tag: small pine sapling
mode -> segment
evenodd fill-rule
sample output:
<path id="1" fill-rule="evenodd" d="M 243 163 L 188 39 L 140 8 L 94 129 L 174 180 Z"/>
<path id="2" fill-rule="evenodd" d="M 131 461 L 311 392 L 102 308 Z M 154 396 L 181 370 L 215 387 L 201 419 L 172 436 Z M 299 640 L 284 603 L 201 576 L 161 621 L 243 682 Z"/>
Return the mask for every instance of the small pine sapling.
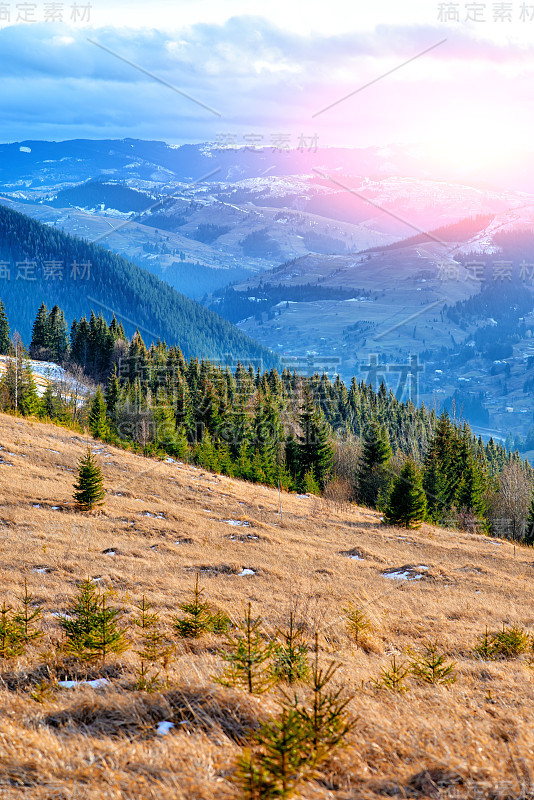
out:
<path id="1" fill-rule="evenodd" d="M 328 667 L 322 669 L 319 665 L 319 657 L 318 634 L 315 638 L 314 659 L 311 668 L 311 701 L 307 704 L 299 704 L 295 695 L 292 705 L 299 715 L 304 731 L 306 732 L 308 760 L 310 768 L 314 768 L 329 757 L 336 748 L 342 746 L 346 736 L 354 727 L 357 721 L 350 718 L 347 709 L 352 697 L 345 695 L 343 688 L 334 689 L 329 686 L 339 667 L 335 662 L 331 662 Z"/>
<path id="2" fill-rule="evenodd" d="M 273 787 L 272 782 L 263 767 L 260 754 L 253 751 L 251 747 L 246 747 L 238 759 L 236 769 L 232 779 L 234 783 L 240 788 L 241 800 L 268 800 L 273 797 Z"/>
<path id="3" fill-rule="evenodd" d="M 226 634 L 231 649 L 227 652 L 221 652 L 221 657 L 229 664 L 222 675 L 215 680 L 225 686 L 234 686 L 246 689 L 250 694 L 261 694 L 270 689 L 274 682 L 270 660 L 273 654 L 274 642 L 266 641 L 261 632 L 262 617 L 252 617 L 251 604 L 249 601 L 244 621 L 237 624 L 237 631 L 233 634 Z"/>
<path id="4" fill-rule="evenodd" d="M 97 588 L 91 580 L 87 579 L 78 586 L 78 594 L 71 602 L 66 615 L 61 617 L 59 622 L 65 637 L 65 650 L 81 660 L 91 661 L 94 656 L 93 643 L 99 623 L 99 594 Z"/>
<path id="5" fill-rule="evenodd" d="M 57 681 L 54 680 L 42 679 L 38 685 L 30 694 L 31 699 L 40 704 L 51 701 L 53 700 L 57 689 Z"/>
<path id="6" fill-rule="evenodd" d="M 260 748 L 261 770 L 260 774 L 263 783 L 264 797 L 285 799 L 291 797 L 300 782 L 312 772 L 308 750 L 308 731 L 297 709 L 288 707 L 284 707 L 279 717 L 263 724 L 255 736 Z"/>
<path id="7" fill-rule="evenodd" d="M 489 660 L 493 658 L 493 636 L 488 632 L 488 628 L 486 625 L 485 633 L 479 637 L 479 639 L 474 649 L 475 655 L 485 660 Z"/>
<path id="8" fill-rule="evenodd" d="M 274 676 L 277 680 L 284 681 L 290 684 L 307 680 L 310 674 L 310 666 L 307 659 L 308 649 L 307 645 L 302 641 L 303 635 L 302 629 L 295 626 L 293 612 L 290 612 L 289 627 L 284 631 L 278 631 L 284 642 L 274 645 L 272 671 Z"/>
<path id="9" fill-rule="evenodd" d="M 382 667 L 379 679 L 372 681 L 377 688 L 384 688 L 391 691 L 400 693 L 409 690 L 404 680 L 410 671 L 410 666 L 403 663 L 397 664 L 395 655 L 390 662 L 389 668 Z"/>
<path id="10" fill-rule="evenodd" d="M 107 602 L 107 594 L 103 593 L 99 598 L 99 605 L 97 615 L 97 624 L 92 636 L 90 645 L 91 657 L 96 659 L 100 659 L 103 665 L 108 657 L 111 653 L 120 654 L 129 648 L 130 644 L 125 627 L 119 623 L 124 612 L 120 609 L 108 607 Z"/>
<path id="11" fill-rule="evenodd" d="M 365 645 L 369 633 L 371 629 L 371 623 L 367 615 L 362 609 L 350 604 L 348 608 L 343 609 L 346 617 L 346 624 L 347 632 L 354 643 L 358 647 Z"/>
<path id="12" fill-rule="evenodd" d="M 426 683 L 447 685 L 456 682 L 456 676 L 455 663 L 451 662 L 447 663 L 445 654 L 439 653 L 437 642 L 427 642 L 424 646 L 424 652 L 411 662 L 410 669 L 413 675 Z"/>
<path id="13" fill-rule="evenodd" d="M 199 638 L 207 632 L 222 633 L 227 632 L 230 626 L 230 620 L 224 612 L 212 608 L 204 598 L 204 588 L 199 585 L 199 576 L 197 572 L 194 588 L 190 591 L 193 596 L 191 600 L 180 604 L 180 609 L 188 616 L 184 617 L 173 617 L 173 628 L 179 636 L 187 638 Z"/>
<path id="14" fill-rule="evenodd" d="M 215 610 L 210 610 L 209 631 L 216 634 L 226 634 L 232 626 L 230 617 L 223 611 L 219 609 L 213 609 Z"/>
<path id="15" fill-rule="evenodd" d="M 475 654 L 482 658 L 491 659 L 509 659 L 517 657 L 528 650 L 531 642 L 530 637 L 524 629 L 518 626 L 513 626 L 505 627 L 503 622 L 502 630 L 488 634 L 487 627 L 485 634 L 479 638 L 479 642 L 475 648 Z"/>
<path id="16" fill-rule="evenodd" d="M 347 706 L 351 698 L 343 696 L 343 689 L 330 689 L 328 685 L 336 672 L 338 666 L 332 662 L 327 669 L 320 669 L 318 661 L 318 639 L 316 635 L 314 662 L 311 667 L 311 682 L 312 696 L 308 702 L 301 702 L 296 693 L 291 697 L 282 692 L 281 711 L 280 716 L 262 724 L 254 736 L 255 747 L 246 748 L 239 760 L 234 780 L 240 787 L 244 800 L 267 800 L 271 798 L 290 798 L 301 782 L 314 777 L 320 764 L 330 757 L 333 751 L 344 744 L 345 737 L 356 723 L 347 715 Z"/>
<path id="17" fill-rule="evenodd" d="M 135 625 L 140 628 L 142 635 L 141 649 L 136 651 L 140 659 L 140 665 L 137 671 L 137 681 L 134 687 L 141 691 L 153 692 L 158 690 L 163 686 L 163 682 L 158 678 L 160 673 L 156 666 L 161 665 L 165 670 L 173 650 L 159 629 L 159 618 L 158 614 L 150 611 L 152 605 L 148 603 L 144 595 L 138 607 L 139 615 L 133 620 Z"/>
<path id="18" fill-rule="evenodd" d="M 21 655 L 24 651 L 24 641 L 20 627 L 17 623 L 15 617 L 12 607 L 6 605 L 5 600 L 0 609 L 0 658 L 12 658 Z"/>
<path id="19" fill-rule="evenodd" d="M 38 639 L 42 636 L 42 632 L 36 627 L 41 619 L 42 615 L 40 608 L 35 606 L 33 595 L 28 592 L 27 580 L 25 577 L 24 588 L 24 593 L 20 598 L 21 607 L 15 614 L 15 622 L 19 628 L 21 637 L 24 643 L 27 644 Z"/>

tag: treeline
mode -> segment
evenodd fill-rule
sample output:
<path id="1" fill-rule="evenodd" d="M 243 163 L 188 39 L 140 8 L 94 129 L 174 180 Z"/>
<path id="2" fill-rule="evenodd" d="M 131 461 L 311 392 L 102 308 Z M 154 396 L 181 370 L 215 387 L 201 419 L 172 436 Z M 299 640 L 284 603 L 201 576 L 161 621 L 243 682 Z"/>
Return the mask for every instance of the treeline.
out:
<path id="1" fill-rule="evenodd" d="M 234 370 L 207 360 L 187 359 L 179 348 L 159 342 L 147 348 L 138 331 L 128 342 L 121 324 L 94 316 L 73 323 L 68 339 L 64 317 L 57 307 L 50 312 L 42 304 L 35 322 L 31 351 L 48 355 L 53 347 L 65 348 L 71 361 L 94 375 L 108 375 L 91 399 L 82 406 L 78 391 L 48 387 L 40 400 L 22 347 L 17 347 L 0 383 L 0 409 L 88 427 L 94 436 L 151 455 L 191 461 L 213 471 L 247 480 L 303 492 L 322 493 L 336 502 L 357 501 L 384 511 L 388 519 L 410 524 L 424 520 L 476 530 L 491 530 L 521 538 L 526 534 L 532 497 L 533 475 L 530 465 L 491 439 L 486 443 L 474 436 L 468 425 L 455 422 L 446 411 L 438 418 L 433 410 L 401 402 L 382 384 L 376 392 L 372 386 L 353 379 L 348 388 L 338 377 L 332 382 L 325 374 L 302 377 L 286 368 L 280 375 L 274 367 L 266 372 L 239 364 Z M 0 344 L 8 334 L 7 320 L 0 306 Z M 407 521 L 403 509 L 407 502 L 413 508 Z"/>
<path id="2" fill-rule="evenodd" d="M 256 288 L 250 287 L 241 291 L 230 287 L 214 292 L 214 299 L 208 304 L 209 308 L 234 323 L 251 316 L 261 317 L 264 312 L 274 316 L 275 307 L 281 303 L 298 302 L 311 302 L 319 300 L 346 300 L 356 297 L 370 297 L 372 293 L 367 290 L 361 289 L 325 286 L 313 284 L 284 285 L 280 283 L 278 285 L 262 282 Z"/>
<path id="3" fill-rule="evenodd" d="M 33 325 L 29 355 L 34 359 L 54 361 L 67 366 L 74 364 L 79 365 L 88 376 L 95 378 L 106 377 L 114 363 L 113 359 L 118 357 L 116 351 L 121 349 L 120 343 L 122 342 L 122 352 L 126 349 L 126 335 L 123 327 L 114 317 L 109 325 L 102 315 L 96 315 L 91 311 L 89 322 L 85 316 L 78 321 L 74 318 L 68 335 L 67 325 L 63 311 L 56 306 L 49 312 L 46 305 L 42 302 Z"/>
<path id="4" fill-rule="evenodd" d="M 441 242 L 463 242 L 467 241 L 489 225 L 494 217 L 493 213 L 486 215 L 477 215 L 473 217 L 465 218 L 455 223 L 437 228 L 427 233 L 420 233 L 402 240 L 383 246 L 376 246 L 363 251 L 364 253 L 379 252 L 405 247 L 431 243 L 437 240 Z"/>

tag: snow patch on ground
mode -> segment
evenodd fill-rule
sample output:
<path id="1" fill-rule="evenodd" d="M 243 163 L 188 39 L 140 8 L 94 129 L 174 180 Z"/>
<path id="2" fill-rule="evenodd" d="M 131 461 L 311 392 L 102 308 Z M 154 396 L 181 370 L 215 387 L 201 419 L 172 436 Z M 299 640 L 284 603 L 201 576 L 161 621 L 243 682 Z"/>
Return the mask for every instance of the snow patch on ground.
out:
<path id="1" fill-rule="evenodd" d="M 171 730 L 175 727 L 174 722 L 164 720 L 159 722 L 156 731 L 158 735 L 165 735 L 169 734 Z"/>
<path id="2" fill-rule="evenodd" d="M 421 580 L 424 576 L 424 572 L 428 571 L 429 567 L 426 565 L 421 565 L 415 566 L 407 565 L 398 569 L 382 573 L 383 577 L 390 579 L 404 581 Z"/>
<path id="3" fill-rule="evenodd" d="M 249 576 L 257 574 L 255 572 L 255 571 L 249 568 L 243 568 L 243 570 L 239 573 L 237 574 L 240 576 Z"/>
<path id="4" fill-rule="evenodd" d="M 395 571 L 390 573 L 384 574 L 385 578 L 397 580 L 417 580 L 423 577 L 421 574 L 414 574 L 409 571 Z"/>
<path id="5" fill-rule="evenodd" d="M 78 686 L 88 686 L 92 688 L 102 688 L 110 685 L 109 679 L 104 678 L 97 678 L 99 679 L 87 680 L 67 680 L 59 681 L 58 684 L 61 688 L 75 688 Z"/>

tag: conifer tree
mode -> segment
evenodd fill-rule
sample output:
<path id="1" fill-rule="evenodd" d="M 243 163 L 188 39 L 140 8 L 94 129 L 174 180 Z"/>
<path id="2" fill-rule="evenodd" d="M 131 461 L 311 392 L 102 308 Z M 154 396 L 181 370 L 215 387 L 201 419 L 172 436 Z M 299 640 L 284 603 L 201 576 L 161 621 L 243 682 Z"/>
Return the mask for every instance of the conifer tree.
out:
<path id="1" fill-rule="evenodd" d="M 5 307 L 2 301 L 0 299 L 0 355 L 5 355 L 9 352 L 10 342 L 9 325 Z"/>
<path id="2" fill-rule="evenodd" d="M 156 446 L 162 447 L 164 450 L 172 455 L 177 455 L 177 438 L 175 414 L 162 389 L 158 391 L 156 406 L 154 410 L 155 434 L 155 440 Z"/>
<path id="3" fill-rule="evenodd" d="M 179 635 L 183 637 L 198 638 L 210 630 L 211 613 L 209 604 L 204 598 L 204 588 L 199 585 L 199 576 L 197 572 L 194 588 L 191 591 L 193 596 L 191 600 L 180 604 L 180 608 L 188 616 L 180 618 L 175 617 L 173 624 L 174 628 Z"/>
<path id="4" fill-rule="evenodd" d="M 428 514 L 433 521 L 438 522 L 442 520 L 444 512 L 450 509 L 455 499 L 458 486 L 461 479 L 462 458 L 458 457 L 461 450 L 465 457 L 465 449 L 461 443 L 457 430 L 452 423 L 448 414 L 445 410 L 438 421 L 436 430 L 425 459 L 423 483 L 427 499 L 428 509 Z"/>
<path id="5" fill-rule="evenodd" d="M 25 352 L 22 348 L 17 359 L 18 384 L 17 391 L 17 406 L 20 413 L 25 416 L 30 416 L 37 413 L 39 406 L 39 400 L 30 362 Z"/>
<path id="6" fill-rule="evenodd" d="M 304 680 L 309 676 L 310 668 L 307 659 L 308 648 L 303 641 L 303 630 L 295 625 L 293 612 L 290 612 L 289 625 L 287 630 L 278 632 L 284 642 L 275 645 L 272 669 L 277 679 L 285 681 L 290 684 Z"/>
<path id="7" fill-rule="evenodd" d="M 400 525 L 407 528 L 418 528 L 426 516 L 426 498 L 422 486 L 421 476 L 416 466 L 412 461 L 408 460 L 405 464 L 394 484 L 384 516 L 385 521 L 392 525 Z"/>
<path id="8" fill-rule="evenodd" d="M 25 644 L 37 640 L 42 636 L 42 632 L 37 628 L 37 624 L 41 620 L 42 614 L 41 609 L 35 605 L 35 600 L 33 595 L 28 592 L 27 580 L 25 577 L 24 584 L 24 593 L 20 598 L 21 607 L 15 613 L 14 620 L 20 631 L 20 637 Z"/>
<path id="9" fill-rule="evenodd" d="M 315 640 L 315 655 L 311 668 L 311 687 L 312 693 L 311 700 L 307 703 L 299 703 L 295 695 L 292 705 L 299 716 L 304 730 L 307 741 L 308 766 L 311 770 L 326 759 L 335 748 L 342 745 L 345 737 L 354 727 L 356 721 L 349 717 L 347 710 L 351 697 L 346 695 L 342 687 L 336 689 L 330 688 L 330 684 L 338 669 L 338 665 L 332 661 L 327 668 L 319 667 L 319 658 L 318 637 L 316 633 Z"/>
<path id="10" fill-rule="evenodd" d="M 11 606 L 7 606 L 4 600 L 0 611 L 0 658 L 11 658 L 22 654 L 24 650 L 24 640 L 21 634 L 20 626 L 15 618 L 15 614 Z"/>
<path id="11" fill-rule="evenodd" d="M 91 402 L 88 418 L 89 429 L 93 437 L 102 439 L 105 438 L 109 430 L 106 415 L 106 405 L 101 388 L 98 386 L 95 394 Z"/>
<path id="12" fill-rule="evenodd" d="M 486 482 L 481 468 L 471 453 L 465 455 L 465 462 L 462 473 L 456 492 L 455 504 L 458 509 L 462 509 L 473 512 L 477 517 L 482 518 L 484 514 L 485 510 L 484 496 L 486 488 Z"/>
<path id="13" fill-rule="evenodd" d="M 375 506 L 380 498 L 388 493 L 391 477 L 387 470 L 387 466 L 392 454 L 389 438 L 385 427 L 376 421 L 372 421 L 366 430 L 364 440 L 361 466 L 359 476 L 359 492 L 361 500 L 368 505 Z"/>
<path id="14" fill-rule="evenodd" d="M 17 334 L 13 338 L 14 342 L 12 349 L 14 356 L 7 359 L 6 370 L 0 381 L 3 398 L 3 405 L 6 410 L 15 410 L 25 416 L 30 416 L 38 412 L 39 406 L 39 400 L 31 366 Z"/>
<path id="15" fill-rule="evenodd" d="M 30 352 L 34 357 L 49 346 L 48 333 L 48 310 L 44 302 L 43 302 L 39 308 L 37 315 L 33 324 L 30 348 Z"/>
<path id="16" fill-rule="evenodd" d="M 54 396 L 50 383 L 46 388 L 40 402 L 39 416 L 44 418 L 53 419 L 55 418 L 58 404 L 56 399 Z"/>
<path id="17" fill-rule="evenodd" d="M 324 488 L 327 478 L 331 471 L 333 459 L 333 449 L 330 435 L 326 421 L 321 411 L 316 407 L 311 390 L 307 386 L 304 393 L 303 406 L 299 419 L 302 433 L 299 438 L 298 451 L 298 461 L 299 477 L 302 482 L 306 473 L 311 473 L 320 488 Z"/>
<path id="18" fill-rule="evenodd" d="M 120 393 L 120 384 L 117 371 L 117 367 L 115 364 L 113 371 L 109 376 L 106 388 L 105 395 L 106 413 L 108 418 L 113 426 L 117 420 L 117 405 L 119 401 Z"/>
<path id="19" fill-rule="evenodd" d="M 136 651 L 140 659 L 140 665 L 137 670 L 138 679 L 135 685 L 136 689 L 150 692 L 158 690 L 163 686 L 159 678 L 159 672 L 157 668 L 160 664 L 165 668 L 172 651 L 172 647 L 166 640 L 159 627 L 159 615 L 151 610 L 152 606 L 144 595 L 141 602 L 137 607 L 140 613 L 133 620 L 134 624 L 140 629 L 142 637 L 141 649 Z"/>
<path id="20" fill-rule="evenodd" d="M 77 505 L 80 510 L 90 510 L 97 506 L 103 505 L 104 501 L 105 493 L 103 485 L 103 478 L 101 470 L 89 447 L 85 455 L 80 460 L 78 466 L 78 478 L 74 486 L 75 491 L 73 495 Z"/>
<path id="21" fill-rule="evenodd" d="M 66 651 L 87 662 L 99 659 L 104 663 L 107 656 L 111 653 L 120 653 L 129 647 L 125 629 L 118 623 L 123 612 L 118 609 L 110 608 L 107 604 L 107 593 L 101 593 L 91 580 L 87 579 L 79 585 L 77 595 L 70 604 L 68 615 L 60 618 L 60 625 L 65 633 L 66 641 Z"/>
<path id="22" fill-rule="evenodd" d="M 369 425 L 364 438 L 364 444 L 362 458 L 363 467 L 367 473 L 371 472 L 374 468 L 383 466 L 388 462 L 391 456 L 391 449 L 387 433 L 384 426 L 380 426 L 378 422 L 374 421 Z"/>
<path id="23" fill-rule="evenodd" d="M 55 304 L 48 317 L 46 327 L 46 339 L 52 360 L 57 361 L 61 363 L 66 357 L 68 350 L 68 332 L 65 317 L 63 311 Z"/>
<path id="24" fill-rule="evenodd" d="M 261 633 L 262 617 L 252 617 L 251 605 L 249 601 L 244 621 L 238 624 L 238 633 L 226 635 L 232 648 L 227 652 L 222 652 L 221 657 L 229 664 L 224 673 L 217 681 L 226 686 L 235 686 L 245 688 L 250 694 L 260 694 L 268 690 L 272 685 L 274 681 L 269 663 L 273 652 L 274 643 L 265 640 Z"/>
<path id="25" fill-rule="evenodd" d="M 97 588 L 91 580 L 87 579 L 79 583 L 77 596 L 70 603 L 67 614 L 59 618 L 59 623 L 65 635 L 65 649 L 82 660 L 90 660 L 93 656 L 92 644 L 98 624 L 99 598 L 99 593 Z"/>
<path id="26" fill-rule="evenodd" d="M 120 609 L 112 608 L 107 605 L 107 593 L 100 594 L 96 619 L 96 625 L 93 631 L 89 647 L 91 657 L 95 659 L 99 658 L 103 665 L 110 653 L 119 654 L 125 651 L 129 646 L 129 642 L 126 635 L 126 629 L 119 623 L 123 613 Z"/>

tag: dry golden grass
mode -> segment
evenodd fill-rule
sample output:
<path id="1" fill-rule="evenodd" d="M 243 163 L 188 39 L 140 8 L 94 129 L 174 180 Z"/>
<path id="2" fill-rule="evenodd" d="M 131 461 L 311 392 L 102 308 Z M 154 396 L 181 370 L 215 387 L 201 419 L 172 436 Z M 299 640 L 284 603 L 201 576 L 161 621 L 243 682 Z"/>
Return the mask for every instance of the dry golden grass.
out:
<path id="1" fill-rule="evenodd" d="M 271 633 L 286 623 L 291 610 L 310 638 L 319 630 L 322 661 L 335 657 L 341 664 L 336 680 L 354 694 L 349 708 L 358 721 L 346 748 L 333 757 L 321 779 L 303 787 L 302 796 L 311 800 L 371 798 L 378 796 L 516 798 L 534 793 L 533 673 L 527 658 L 506 662 L 483 662 L 472 657 L 473 646 L 483 629 L 516 623 L 534 633 L 534 611 L 531 602 L 534 551 L 505 542 L 424 526 L 416 532 L 384 527 L 375 512 L 351 506 L 341 510 L 318 499 L 283 494 L 281 522 L 277 492 L 179 464 L 148 460 L 95 441 L 108 493 L 104 510 L 90 514 L 76 513 L 71 500 L 74 469 L 87 444 L 82 436 L 57 427 L 0 415 L 0 497 L 1 597 L 13 604 L 25 580 L 43 609 L 44 641 L 29 655 L 0 665 L 0 798 L 73 799 L 158 798 L 238 798 L 230 777 L 242 741 L 255 722 L 276 711 L 276 691 L 258 698 L 216 685 L 212 677 L 223 669 L 217 650 L 222 641 L 212 635 L 191 645 L 180 641 L 169 669 L 170 688 L 153 696 L 130 691 L 137 657 L 131 650 L 102 669 L 90 668 L 87 676 L 107 675 L 112 685 L 100 690 L 86 687 L 60 690 L 41 705 L 30 696 L 43 676 L 75 677 L 81 670 L 54 660 L 52 643 L 60 635 L 55 614 L 65 609 L 80 578 L 93 577 L 131 614 L 144 593 L 168 623 L 200 569 L 207 600 L 240 618 L 249 599 Z M 410 681 L 410 691 L 399 696 L 373 688 L 371 681 L 394 654 L 399 660 L 431 638 L 457 662 L 458 681 L 448 689 Z M 372 624 L 364 651 L 351 644 L 342 610 L 352 603 L 364 609 Z M 409 567 L 422 578 L 408 581 L 386 579 L 384 571 Z M 174 720 L 176 728 L 167 737 L 155 734 L 158 720 Z M 254 576 L 239 576 L 243 567 L 255 570 Z M 249 523 L 232 527 L 227 520 Z"/>

